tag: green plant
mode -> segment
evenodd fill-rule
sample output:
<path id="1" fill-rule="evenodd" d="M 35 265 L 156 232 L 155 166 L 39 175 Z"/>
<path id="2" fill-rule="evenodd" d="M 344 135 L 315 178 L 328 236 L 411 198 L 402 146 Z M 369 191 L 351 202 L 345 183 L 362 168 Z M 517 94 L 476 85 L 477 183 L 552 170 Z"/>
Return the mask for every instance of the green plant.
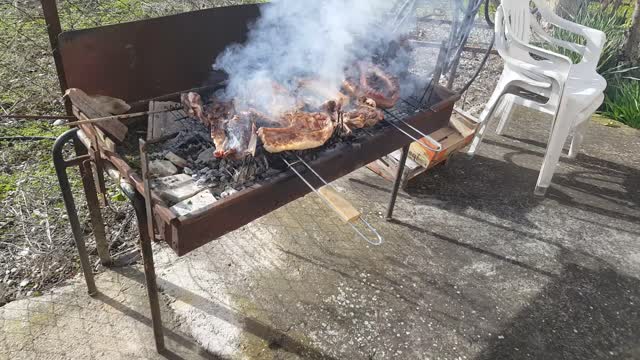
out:
<path id="1" fill-rule="evenodd" d="M 602 114 L 606 116 L 636 128 L 640 128 L 640 80 L 631 78 L 619 78 L 609 85 Z"/>
<path id="2" fill-rule="evenodd" d="M 625 44 L 626 37 L 625 32 L 630 23 L 630 14 L 628 6 L 615 9 L 603 9 L 601 5 L 596 3 L 582 9 L 573 21 L 595 29 L 603 31 L 606 35 L 607 40 L 602 52 L 597 71 L 608 81 L 608 87 L 605 93 L 605 101 L 600 110 L 604 115 L 633 127 L 640 128 L 640 79 L 632 76 L 638 71 L 638 67 L 634 67 L 622 61 L 622 50 Z M 555 27 L 552 35 L 560 39 L 579 44 L 585 44 L 585 39 L 581 36 Z M 552 49 L 567 56 L 575 63 L 581 62 L 581 55 L 563 48 Z"/>
<path id="3" fill-rule="evenodd" d="M 603 31 L 606 35 L 607 40 L 602 52 L 600 60 L 597 69 L 599 73 L 609 81 L 622 74 L 634 70 L 624 65 L 620 64 L 621 50 L 625 43 L 625 29 L 627 28 L 629 15 L 626 12 L 618 11 L 603 10 L 599 4 L 594 4 L 581 10 L 573 21 L 586 26 Z M 575 43 L 581 44 L 585 44 L 585 39 L 581 36 L 559 28 L 554 28 L 553 35 L 560 39 Z M 563 48 L 559 48 L 555 50 L 569 57 L 575 63 L 579 63 L 582 55 Z"/>

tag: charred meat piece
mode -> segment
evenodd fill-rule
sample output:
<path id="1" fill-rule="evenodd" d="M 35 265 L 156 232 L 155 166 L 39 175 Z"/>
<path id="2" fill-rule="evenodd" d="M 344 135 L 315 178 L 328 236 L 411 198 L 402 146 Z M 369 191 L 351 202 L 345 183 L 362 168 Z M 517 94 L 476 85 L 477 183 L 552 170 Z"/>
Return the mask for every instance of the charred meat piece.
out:
<path id="1" fill-rule="evenodd" d="M 283 122 L 288 123 L 288 126 L 283 128 L 269 128 L 263 127 L 258 130 L 258 135 L 263 143 L 266 151 L 275 153 L 292 150 L 303 150 L 315 148 L 321 146 L 330 139 L 334 131 L 334 124 L 330 116 L 324 113 L 311 113 L 299 112 L 288 113 L 283 116 Z"/>
<path id="2" fill-rule="evenodd" d="M 360 63 L 358 66 L 358 76 L 347 78 L 343 83 L 344 90 L 353 97 L 360 98 L 364 97 L 374 100 L 379 108 L 385 109 L 392 108 L 396 104 L 400 97 L 400 91 L 399 84 L 396 78 L 384 72 L 383 69 L 371 63 Z"/>
<path id="3" fill-rule="evenodd" d="M 369 103 L 360 104 L 357 109 L 349 111 L 344 113 L 343 118 L 344 125 L 346 125 L 349 129 L 358 128 L 370 127 L 375 125 L 384 119 L 384 114 L 381 110 L 376 108 L 375 102 L 367 102 Z"/>
<path id="4" fill-rule="evenodd" d="M 235 113 L 232 102 L 219 102 L 215 101 L 210 104 L 204 104 L 200 95 L 196 93 L 191 92 L 187 94 L 182 94 L 181 99 L 187 113 L 191 116 L 198 119 L 210 128 L 212 139 L 216 149 L 213 155 L 218 158 L 229 158 L 238 160 L 255 153 L 255 145 L 257 141 L 255 128 L 255 116 L 251 113 L 247 112 Z"/>
<path id="5" fill-rule="evenodd" d="M 211 137 L 217 150 L 218 149 L 222 149 L 226 139 L 226 135 L 224 129 L 224 119 L 228 116 L 230 111 L 227 106 L 214 104 L 213 106 L 208 105 L 204 105 L 201 96 L 197 93 L 191 92 L 186 94 L 182 94 L 181 99 L 186 112 L 190 116 L 198 119 L 208 127 L 210 128 L 211 133 Z"/>
<path id="6" fill-rule="evenodd" d="M 226 134 L 224 143 L 219 148 L 216 144 L 216 150 L 213 155 L 220 158 L 228 158 L 236 160 L 240 160 L 249 155 L 255 156 L 257 141 L 255 118 L 250 112 L 239 112 L 230 119 L 225 122 L 225 132 Z"/>

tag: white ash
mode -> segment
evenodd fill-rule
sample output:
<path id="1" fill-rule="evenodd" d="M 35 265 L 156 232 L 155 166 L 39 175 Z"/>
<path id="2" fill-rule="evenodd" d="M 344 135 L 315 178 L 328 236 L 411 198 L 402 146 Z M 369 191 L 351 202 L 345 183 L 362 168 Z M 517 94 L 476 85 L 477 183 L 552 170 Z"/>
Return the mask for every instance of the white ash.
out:
<path id="1" fill-rule="evenodd" d="M 210 131 L 198 120 L 189 118 L 180 121 L 180 131 L 175 137 L 153 147 L 150 158 L 159 161 L 166 158 L 170 154 L 180 158 L 185 161 L 183 169 L 176 169 L 180 173 L 190 176 L 192 181 L 199 187 L 210 189 L 215 196 L 220 197 L 222 193 L 229 189 L 240 190 L 278 174 L 280 170 L 272 169 L 267 159 L 270 155 L 259 152 L 255 157 L 246 159 L 242 161 L 235 161 L 224 159 L 219 159 L 214 156 L 215 147 L 210 137 Z"/>

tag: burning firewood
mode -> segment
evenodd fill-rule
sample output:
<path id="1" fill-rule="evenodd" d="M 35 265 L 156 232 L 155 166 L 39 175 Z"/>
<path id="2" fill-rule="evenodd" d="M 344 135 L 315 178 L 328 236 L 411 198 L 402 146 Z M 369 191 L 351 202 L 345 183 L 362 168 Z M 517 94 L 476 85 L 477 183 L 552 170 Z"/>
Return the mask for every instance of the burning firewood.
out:
<path id="1" fill-rule="evenodd" d="M 256 138 L 256 127 L 253 114 L 249 112 L 240 112 L 235 115 L 225 123 L 225 131 L 226 135 L 224 143 L 220 146 L 216 145 L 216 150 L 213 154 L 219 158 L 230 158 L 236 160 L 240 160 L 249 155 L 255 155 L 257 143 Z"/>
<path id="2" fill-rule="evenodd" d="M 269 128 L 263 127 L 258 130 L 258 135 L 263 143 L 266 151 L 275 153 L 292 150 L 304 150 L 319 147 L 325 144 L 331 137 L 335 129 L 335 125 L 330 116 L 324 113 L 310 113 L 297 111 L 299 112 L 288 113 L 283 116 L 283 120 L 289 124 L 286 128 Z"/>
<path id="3" fill-rule="evenodd" d="M 182 94 L 181 99 L 184 107 L 188 115 L 198 119 L 211 129 L 211 136 L 217 151 L 223 149 L 223 146 L 226 141 L 226 135 L 223 126 L 224 118 L 229 114 L 222 111 L 220 107 L 213 108 L 209 106 L 205 106 L 200 95 L 193 92 Z M 220 154 L 224 154 L 223 150 Z"/>

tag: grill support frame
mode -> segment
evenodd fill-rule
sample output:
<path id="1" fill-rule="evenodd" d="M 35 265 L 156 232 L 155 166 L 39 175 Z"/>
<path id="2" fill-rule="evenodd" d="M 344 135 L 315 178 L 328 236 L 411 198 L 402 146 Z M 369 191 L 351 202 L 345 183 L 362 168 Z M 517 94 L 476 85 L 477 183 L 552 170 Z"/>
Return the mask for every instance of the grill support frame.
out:
<path id="1" fill-rule="evenodd" d="M 152 240 L 156 238 L 155 229 L 160 234 L 177 231 L 174 226 L 177 219 L 166 214 L 168 209 L 159 206 L 155 198 L 144 184 L 144 177 L 139 176 L 116 154 L 105 150 L 95 133 L 86 133 L 84 137 L 79 136 L 80 131 L 85 131 L 93 127 L 87 125 L 83 130 L 73 129 L 60 136 L 53 149 L 53 156 L 61 190 L 79 255 L 89 295 L 98 298 L 99 292 L 96 286 L 85 243 L 80 227 L 76 206 L 66 172 L 67 167 L 79 166 L 94 229 L 104 228 L 94 182 L 90 172 L 92 163 L 101 162 L 98 177 L 105 171 L 116 178 L 118 184 L 133 206 L 138 222 L 139 240 L 151 313 L 156 349 L 160 354 L 169 353 L 165 346 L 157 282 L 152 249 Z M 85 86 L 74 82 L 79 79 L 94 87 L 86 89 L 96 93 L 104 83 L 85 78 L 87 73 L 78 74 L 79 68 L 109 66 L 109 57 L 99 51 L 112 52 L 119 48 L 123 33 L 137 29 L 146 29 L 147 24 L 159 30 L 158 23 L 164 21 L 168 28 L 177 23 L 178 17 L 185 19 L 190 15 L 183 15 L 112 26 L 106 32 L 90 29 L 64 34 L 57 40 L 59 34 L 50 35 L 57 63 L 62 88 L 66 88 L 67 79 L 71 86 Z M 165 79 L 161 86 L 150 89 L 142 89 L 135 77 L 128 77 L 132 73 L 119 73 L 116 68 L 108 68 L 103 72 L 115 75 L 113 87 L 106 90 L 107 95 L 124 98 L 131 102 L 181 90 L 182 83 L 175 82 L 173 78 Z M 448 90 L 441 102 L 425 112 L 431 114 L 433 120 L 444 116 L 448 122 L 454 102 L 460 97 Z M 400 170 L 396 175 L 388 206 L 387 219 L 391 219 L 402 179 Z M 62 152 L 64 144 L 74 143 L 77 157 L 66 161 Z M 69 53 L 63 48 L 78 39 L 82 45 Z M 201 23 L 210 11 L 194 12 L 193 17 Z M 167 219 L 165 230 L 153 225 L 154 220 Z M 406 158 L 408 144 L 411 140 L 407 138 L 402 145 L 404 162 Z M 139 52 L 147 50 L 151 53 L 158 50 L 140 45 Z M 199 74 L 189 73 L 190 81 L 203 76 Z M 98 234 L 96 241 L 106 245 L 106 240 Z M 238 26 L 234 25 L 234 37 L 243 37 L 238 32 Z M 160 37 L 171 30 L 165 29 L 154 37 Z M 294 199 L 289 199 L 272 208 L 273 210 Z M 180 256 L 194 248 L 177 251 Z M 114 265 L 103 256 L 104 265 Z M 124 82 L 137 85 L 129 90 Z M 237 9 L 225 10 L 237 15 Z M 59 33 L 59 28 L 53 27 L 50 31 Z M 55 0 L 45 0 L 50 5 L 55 4 Z M 426 122 L 428 115 L 423 114 L 422 120 Z M 254 13 L 256 8 L 246 8 Z M 99 44 L 92 48 L 87 44 Z M 99 47 L 106 43 L 104 50 Z M 336 177 L 345 176 L 343 172 Z M 174 66 L 169 62 L 165 66 Z"/>

